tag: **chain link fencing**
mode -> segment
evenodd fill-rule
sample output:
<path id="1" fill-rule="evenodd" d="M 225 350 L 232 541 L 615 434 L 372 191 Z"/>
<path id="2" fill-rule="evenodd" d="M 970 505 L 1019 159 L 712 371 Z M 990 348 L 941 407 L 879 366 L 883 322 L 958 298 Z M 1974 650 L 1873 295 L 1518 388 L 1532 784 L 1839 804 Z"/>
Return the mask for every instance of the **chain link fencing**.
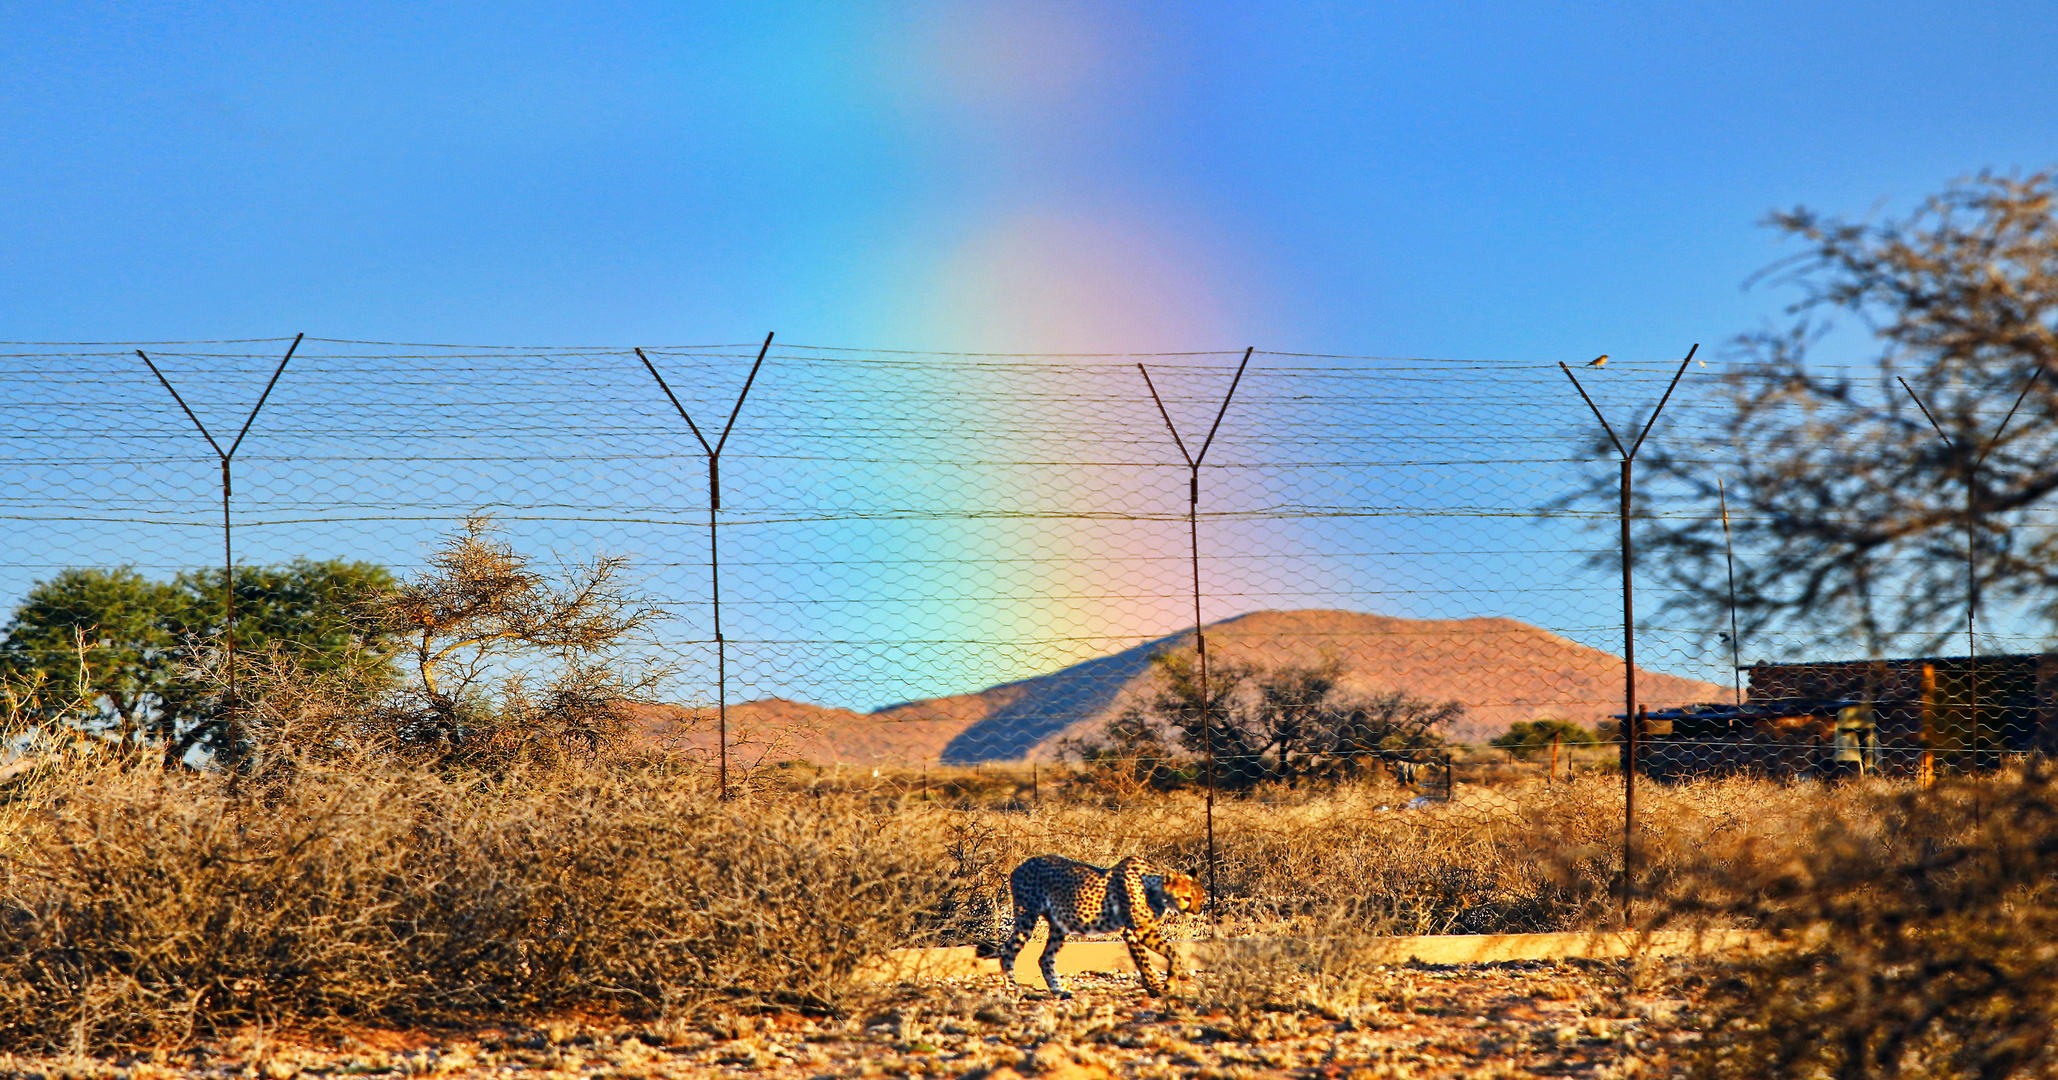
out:
<path id="1" fill-rule="evenodd" d="M 2021 603 L 1982 613 L 1977 655 L 1891 657 L 1819 623 L 1766 621 L 1739 635 L 1734 613 L 1684 608 L 1680 575 L 1636 572 L 1633 631 L 1625 632 L 1613 463 L 1586 402 L 1555 365 L 1235 352 L 1105 356 L 943 354 L 751 344 L 595 349 L 423 346 L 313 339 L 9 348 L 0 376 L 6 467 L 0 486 L 0 595 L 20 599 L 70 567 L 129 568 L 153 580 L 222 566 L 344 558 L 416 572 L 469 515 L 487 516 L 513 548 L 567 564 L 616 555 L 661 614 L 637 644 L 668 670 L 631 732 L 637 745 L 729 764 L 737 782 L 852 791 L 921 804 L 1009 809 L 1022 836 L 1107 856 L 1152 830 L 1206 838 L 1209 871 L 1254 874 L 1292 862 L 1262 838 L 1324 814 L 1322 827 L 1384 837 L 1513 828 L 1619 847 L 1638 829 L 1745 814 L 1766 789 L 1868 774 L 1919 784 L 1941 771 L 1998 768 L 2042 749 L 2054 684 L 2035 613 Z M 1620 361 L 1579 376 L 1595 410 L 1632 432 L 1678 380 L 1651 438 L 1671 455 L 1634 506 L 1639 526 L 1711 513 L 1674 499 L 1696 464 L 1714 475 L 1742 456 L 1716 385 L 1749 371 Z M 1547 928 L 1551 918 L 1504 911 L 1483 922 L 1425 914 L 1421 928 Z M 1641 724 L 1625 727 L 1625 640 L 1634 640 Z M 1084 801 L 1137 816 L 1119 832 L 1062 809 Z M 1705 595 L 1717 555 L 1750 565 L 1763 551 L 1697 551 Z M 1624 826 L 1630 790 L 1654 823 Z M 1622 784 L 1632 731 L 1637 785 Z M 709 472 L 719 445 L 719 508 Z"/>

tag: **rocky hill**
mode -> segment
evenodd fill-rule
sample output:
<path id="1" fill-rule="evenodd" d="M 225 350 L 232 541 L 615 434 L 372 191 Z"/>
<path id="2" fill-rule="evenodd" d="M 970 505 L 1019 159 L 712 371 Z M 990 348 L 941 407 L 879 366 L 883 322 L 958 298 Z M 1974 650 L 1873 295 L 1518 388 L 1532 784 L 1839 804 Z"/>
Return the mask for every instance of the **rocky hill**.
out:
<path id="1" fill-rule="evenodd" d="M 1207 628 L 1211 659 L 1267 665 L 1338 662 L 1345 671 L 1343 686 L 1353 690 L 1399 690 L 1417 697 L 1464 702 L 1468 716 L 1445 735 L 1457 741 L 1485 741 L 1518 721 L 1550 716 L 1592 725 L 1621 707 L 1622 659 L 1512 619 L 1413 620 L 1334 610 L 1263 611 L 1224 621 Z M 1095 730 L 1150 685 L 1149 657 L 1161 651 L 1192 648 L 1192 633 L 1169 636 L 1045 675 L 969 694 L 904 703 L 865 713 L 775 699 L 730 706 L 732 757 L 744 761 L 796 759 L 851 765 L 954 763 L 1051 758 L 1058 739 Z M 645 740 L 698 753 L 712 748 L 710 726 L 680 708 L 646 712 Z M 1639 669 L 1641 700 L 1654 707 L 1727 698 L 1727 687 Z"/>

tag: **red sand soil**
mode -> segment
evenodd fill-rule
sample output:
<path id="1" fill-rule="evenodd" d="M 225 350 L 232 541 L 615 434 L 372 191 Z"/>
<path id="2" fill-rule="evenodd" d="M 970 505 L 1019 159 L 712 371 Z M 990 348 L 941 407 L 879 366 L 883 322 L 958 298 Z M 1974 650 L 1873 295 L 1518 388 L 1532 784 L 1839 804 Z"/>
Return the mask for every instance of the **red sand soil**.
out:
<path id="1" fill-rule="evenodd" d="M 926 1076 L 989 1080 L 1088 1080 L 1172 1077 L 1239 1078 L 1617 1077 L 1676 1073 L 1679 1051 L 1694 1041 L 1694 976 L 1685 969 L 1645 969 L 1642 992 L 1630 993 L 1622 965 L 1574 961 L 1388 969 L 1381 1000 L 1343 1016 L 1305 1009 L 1210 1007 L 1144 996 L 1131 975 L 1073 976 L 1074 1000 L 1060 1001 L 1040 992 L 1006 993 L 995 978 L 891 990 L 847 1019 L 810 1018 L 787 1012 L 632 1025 L 576 1016 L 460 1031 L 331 1031 L 323 1034 L 249 1033 L 187 1051 L 116 1060 L 0 1056 L 0 1075 L 165 1080 L 177 1077 L 296 1077 L 385 1075 L 800 1078 Z"/>

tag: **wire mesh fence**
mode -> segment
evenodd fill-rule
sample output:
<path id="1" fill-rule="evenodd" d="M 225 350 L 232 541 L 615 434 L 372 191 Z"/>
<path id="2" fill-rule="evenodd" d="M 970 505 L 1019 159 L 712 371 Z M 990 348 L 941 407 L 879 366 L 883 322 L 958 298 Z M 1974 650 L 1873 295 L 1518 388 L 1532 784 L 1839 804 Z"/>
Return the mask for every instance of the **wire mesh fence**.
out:
<path id="1" fill-rule="evenodd" d="M 1640 431 L 1665 393 L 1656 472 L 1631 508 L 1638 532 L 1714 521 L 1694 483 L 1750 466 L 1724 388 L 1757 377 L 1735 366 L 1618 360 L 1569 384 L 1557 365 L 1231 352 L 1125 356 L 1008 356 L 817 348 L 775 342 L 664 348 L 489 348 L 308 340 L 11 347 L 0 369 L 6 471 L 0 483 L 0 595 L 22 599 L 71 568 L 125 568 L 154 580 L 241 566 L 352 559 L 416 573 L 468 516 L 488 517 L 511 547 L 568 564 L 615 555 L 661 615 L 637 642 L 666 672 L 634 714 L 633 740 L 803 786 L 844 785 L 945 802 L 977 790 L 1001 804 L 1035 807 L 1073 787 L 1175 815 L 1196 812 L 1203 787 L 1250 807 L 1305 801 L 1304 791 L 1349 782 L 1370 792 L 1350 810 L 1417 824 L 1527 819 L 1583 790 L 1580 813 L 1623 814 L 1624 769 L 1654 784 L 1753 776 L 1783 781 L 1994 768 L 2044 748 L 2054 682 L 2033 595 L 1991 595 L 1969 649 L 1926 657 L 1964 625 L 1941 618 L 1898 639 L 1848 630 L 1860 616 L 1746 619 L 1710 606 L 1724 557 L 1749 567 L 1780 555 L 1762 527 L 1727 550 L 1673 547 L 1663 571 L 1635 562 L 1636 622 L 1625 632 L 1614 465 L 1588 407 Z M 1969 559 L 2046 529 L 2032 504 L 1967 540 Z M 1634 642 L 1636 724 L 1626 724 L 1624 643 Z M 1768 524 L 1763 504 L 1730 507 L 1722 523 Z"/>

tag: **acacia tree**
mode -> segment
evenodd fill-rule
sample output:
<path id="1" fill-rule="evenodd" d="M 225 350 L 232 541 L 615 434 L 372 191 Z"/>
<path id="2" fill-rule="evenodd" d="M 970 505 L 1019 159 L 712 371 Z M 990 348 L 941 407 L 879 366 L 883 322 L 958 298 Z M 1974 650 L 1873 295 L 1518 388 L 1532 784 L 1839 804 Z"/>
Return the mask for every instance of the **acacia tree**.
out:
<path id="1" fill-rule="evenodd" d="M 575 754 L 590 755 L 619 738 L 628 725 L 630 705 L 652 701 L 663 671 L 628 654 L 628 639 L 660 616 L 658 610 L 629 594 L 618 579 L 627 560 L 614 556 L 568 567 L 555 579 L 535 569 L 532 560 L 497 538 L 489 520 L 474 516 L 431 557 L 429 569 L 374 599 L 367 607 L 375 621 L 399 642 L 398 657 L 414 677 L 381 707 L 352 721 L 360 727 L 380 728 L 393 745 L 446 759 Z"/>
<path id="2" fill-rule="evenodd" d="M 150 580 L 132 568 L 74 568 L 35 585 L 14 612 L 0 641 L 0 680 L 10 687 L 63 687 L 65 692 L 19 695 L 16 722 L 50 731 L 62 726 L 102 738 L 121 756 L 139 760 L 145 747 L 161 748 L 167 765 L 178 766 L 195 745 L 218 751 L 223 730 L 221 571 L 188 571 L 167 582 Z M 361 618 L 358 605 L 393 582 L 385 568 L 361 562 L 303 560 L 277 567 L 237 567 L 234 573 L 239 651 L 247 656 L 278 652 L 313 673 L 358 663 L 375 672 L 383 663 L 378 631 Z"/>
<path id="3" fill-rule="evenodd" d="M 188 601 L 173 584 L 151 581 L 131 568 L 107 569 L 66 569 L 48 581 L 38 582 L 15 611 L 0 645 L 0 663 L 12 684 L 30 686 L 52 683 L 67 686 L 71 694 L 38 696 L 33 715 L 19 717 L 24 724 L 45 729 L 68 726 L 104 734 L 121 754 L 133 757 L 148 743 L 160 740 L 197 696 L 197 689 L 180 676 L 181 626 Z"/>
<path id="4" fill-rule="evenodd" d="M 1505 733 L 1490 740 L 1490 744 L 1525 759 L 1547 748 L 1561 744 L 1567 747 L 1593 745 L 1599 741 L 1595 732 L 1575 722 L 1557 718 L 1541 717 L 1533 720 L 1513 722 Z"/>
<path id="5" fill-rule="evenodd" d="M 230 580 L 235 590 L 235 662 L 240 672 L 262 655 L 320 678 L 341 677 L 369 687 L 391 685 L 391 634 L 366 612 L 366 604 L 394 586 L 393 574 L 384 567 L 365 562 L 298 560 L 284 567 L 236 567 Z M 179 573 L 173 585 L 184 599 L 176 617 L 179 637 L 186 643 L 182 679 L 191 719 L 166 725 L 165 767 L 181 766 L 193 745 L 234 760 L 253 747 L 246 733 L 231 749 L 229 711 L 241 712 L 248 702 L 228 700 L 225 664 L 229 660 L 221 595 L 222 572 L 210 570 Z"/>
<path id="6" fill-rule="evenodd" d="M 1069 740 L 1062 749 L 1090 765 L 1114 766 L 1129 762 L 1139 777 L 1163 784 L 1177 773 L 1169 763 L 1171 743 L 1198 754 L 1214 751 L 1217 784 L 1228 790 L 1246 790 L 1268 780 L 1292 784 L 1309 777 L 1332 779 L 1361 774 L 1379 764 L 1423 760 L 1427 752 L 1443 744 L 1439 731 L 1466 713 L 1460 702 L 1428 702 L 1399 692 L 1353 693 L 1340 686 L 1345 671 L 1334 661 L 1313 665 L 1211 664 L 1205 711 L 1194 653 L 1175 650 L 1152 657 L 1156 676 L 1150 696 L 1109 722 L 1103 740 Z"/>
<path id="7" fill-rule="evenodd" d="M 1758 277 L 1800 289 L 1789 327 L 1741 336 L 1734 344 L 1743 363 L 1713 382 L 1714 427 L 1672 426 L 1654 438 L 1641 457 L 1636 548 L 1670 595 L 1667 607 L 1726 629 L 1730 606 L 1717 483 L 1726 490 L 1737 553 L 1735 605 L 1743 635 L 1776 631 L 1796 641 L 1861 642 L 1873 656 L 1891 649 L 1933 649 L 1964 629 L 1968 599 L 2058 619 L 2058 533 L 2048 522 L 2048 502 L 2058 485 L 2058 235 L 2051 173 L 2021 178 L 1980 174 L 1927 200 L 1903 221 L 1849 222 L 1802 209 L 1772 215 L 1766 224 L 1808 244 Z M 1880 347 L 1874 364 L 1855 370 L 1811 361 L 1839 312 L 1864 324 Z M 1616 498 L 1611 449 L 1598 431 L 1587 447 L 1596 466 L 1580 490 L 1555 506 L 1609 504 Z"/>

